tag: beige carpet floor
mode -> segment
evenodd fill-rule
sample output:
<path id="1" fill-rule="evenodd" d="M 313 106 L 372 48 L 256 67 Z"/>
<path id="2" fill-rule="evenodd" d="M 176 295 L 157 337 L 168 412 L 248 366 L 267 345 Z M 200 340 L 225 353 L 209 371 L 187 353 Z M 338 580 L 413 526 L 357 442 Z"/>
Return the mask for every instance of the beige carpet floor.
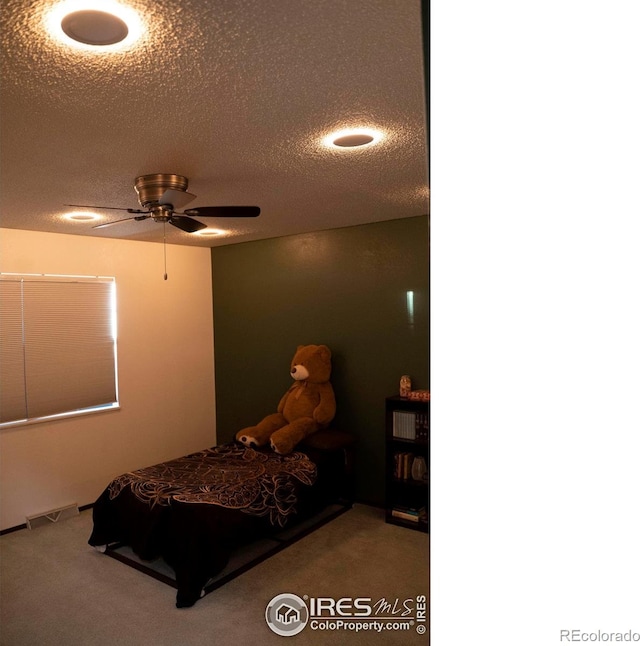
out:
<path id="1" fill-rule="evenodd" d="M 309 624 L 294 637 L 282 637 L 272 632 L 265 621 L 265 610 L 270 600 L 278 594 L 292 593 L 302 597 L 363 597 L 392 604 L 428 594 L 429 570 L 429 535 L 385 523 L 383 510 L 357 504 L 351 510 L 200 600 L 192 609 L 175 609 L 175 589 L 94 550 L 86 543 L 92 527 L 90 510 L 58 523 L 31 530 L 21 530 L 0 537 L 0 642 L 1 646 L 166 646 L 264 644 L 326 644 L 337 645 L 375 644 L 394 645 L 429 644 L 429 636 L 418 634 L 415 624 L 408 630 L 370 631 L 312 630 Z"/>

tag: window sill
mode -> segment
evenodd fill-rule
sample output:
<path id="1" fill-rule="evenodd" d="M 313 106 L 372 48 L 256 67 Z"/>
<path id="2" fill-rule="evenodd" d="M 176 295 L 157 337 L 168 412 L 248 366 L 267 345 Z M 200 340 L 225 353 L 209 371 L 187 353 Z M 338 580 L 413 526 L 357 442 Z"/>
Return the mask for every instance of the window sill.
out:
<path id="1" fill-rule="evenodd" d="M 41 417 L 27 419 L 17 420 L 0 424 L 0 431 L 5 429 L 14 428 L 55 421 L 89 415 L 115 411 L 120 410 L 120 403 L 114 402 L 114 403 L 102 406 L 98 406 L 74 411 L 67 412 Z"/>

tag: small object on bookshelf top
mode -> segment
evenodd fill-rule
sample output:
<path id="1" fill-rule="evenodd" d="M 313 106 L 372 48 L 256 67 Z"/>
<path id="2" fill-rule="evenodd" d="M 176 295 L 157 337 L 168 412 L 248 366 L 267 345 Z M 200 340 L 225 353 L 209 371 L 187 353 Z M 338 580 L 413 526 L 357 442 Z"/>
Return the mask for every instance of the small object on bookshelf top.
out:
<path id="1" fill-rule="evenodd" d="M 403 375 L 400 380 L 400 384 L 399 391 L 400 397 L 404 398 L 408 398 L 411 391 L 412 384 L 411 379 L 409 375 Z"/>

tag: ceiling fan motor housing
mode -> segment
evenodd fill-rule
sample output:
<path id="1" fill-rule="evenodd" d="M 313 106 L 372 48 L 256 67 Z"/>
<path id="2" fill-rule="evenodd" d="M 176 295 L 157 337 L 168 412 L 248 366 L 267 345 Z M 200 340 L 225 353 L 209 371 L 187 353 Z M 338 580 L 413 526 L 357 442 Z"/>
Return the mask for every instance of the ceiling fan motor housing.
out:
<path id="1" fill-rule="evenodd" d="M 188 185 L 188 180 L 186 177 L 174 174 L 152 174 L 137 177 L 135 180 L 135 189 L 138 195 L 138 200 L 142 207 L 147 208 L 159 204 L 162 195 L 169 189 L 186 192 Z"/>

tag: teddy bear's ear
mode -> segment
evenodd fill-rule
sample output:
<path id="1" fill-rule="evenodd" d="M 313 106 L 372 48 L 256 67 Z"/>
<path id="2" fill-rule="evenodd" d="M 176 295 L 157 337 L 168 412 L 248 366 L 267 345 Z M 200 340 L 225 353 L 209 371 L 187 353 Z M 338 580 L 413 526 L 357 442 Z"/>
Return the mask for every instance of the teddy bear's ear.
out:
<path id="1" fill-rule="evenodd" d="M 318 349 L 323 358 L 327 359 L 331 359 L 331 352 L 327 345 L 321 345 L 317 347 L 319 348 Z"/>
<path id="2" fill-rule="evenodd" d="M 299 352 L 302 348 L 306 347 L 303 345 L 298 345 L 296 351 L 297 352 Z"/>

